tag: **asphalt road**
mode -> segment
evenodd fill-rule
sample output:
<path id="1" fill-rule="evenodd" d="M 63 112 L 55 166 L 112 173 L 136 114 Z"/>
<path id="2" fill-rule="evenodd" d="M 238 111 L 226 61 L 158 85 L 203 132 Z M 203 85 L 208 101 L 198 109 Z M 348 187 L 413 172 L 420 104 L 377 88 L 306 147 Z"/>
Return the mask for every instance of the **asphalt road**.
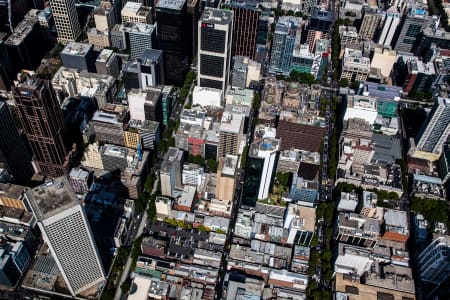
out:
<path id="1" fill-rule="evenodd" d="M 114 300 L 120 300 L 122 295 L 122 291 L 120 287 L 123 282 L 125 282 L 128 277 L 129 274 L 132 261 L 131 256 L 131 250 L 129 255 L 123 271 L 117 287 L 115 293 Z M 146 224 L 148 216 L 147 214 L 148 204 L 147 205 L 146 209 L 145 209 L 139 224 L 135 237 L 139 237 L 142 234 Z M 153 187 L 151 194 L 153 194 L 156 190 L 159 183 L 159 176 L 157 176 L 156 180 Z"/>

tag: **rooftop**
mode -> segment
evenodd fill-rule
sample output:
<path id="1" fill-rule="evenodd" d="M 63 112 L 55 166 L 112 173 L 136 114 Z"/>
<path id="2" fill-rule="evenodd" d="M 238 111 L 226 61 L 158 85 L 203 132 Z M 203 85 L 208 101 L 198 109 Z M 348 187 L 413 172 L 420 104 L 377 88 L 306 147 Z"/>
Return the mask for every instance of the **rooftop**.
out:
<path id="1" fill-rule="evenodd" d="M 13 32 L 6 41 L 5 44 L 13 45 L 16 46 L 20 45 L 23 41 L 30 33 L 33 29 L 33 28 L 36 23 L 37 22 L 29 19 L 25 19 L 22 21 L 15 27 Z"/>
<path id="2" fill-rule="evenodd" d="M 233 155 L 226 155 L 225 159 L 224 157 L 224 162 L 222 170 L 222 174 L 225 175 L 232 176 L 234 177 L 237 165 L 238 159 L 238 157 Z"/>
<path id="3" fill-rule="evenodd" d="M 112 54 L 113 54 L 113 50 L 107 49 L 103 49 L 99 55 L 96 61 L 99 62 L 107 62 L 107 61 Z"/>
<path id="4" fill-rule="evenodd" d="M 61 53 L 62 54 L 78 56 L 84 57 L 93 47 L 93 45 L 91 44 L 82 43 L 74 42 L 69 42 L 66 47 L 65 47 Z"/>
<path id="5" fill-rule="evenodd" d="M 233 12 L 229 11 L 218 9 L 207 7 L 204 11 L 200 20 L 202 22 L 213 24 L 225 25 L 231 23 L 233 20 Z"/>
<path id="6" fill-rule="evenodd" d="M 162 9 L 181 10 L 185 4 L 186 2 L 186 0 L 161 0 L 157 3 L 156 8 L 157 10 Z"/>
<path id="7" fill-rule="evenodd" d="M 43 220 L 55 215 L 80 203 L 79 202 L 66 177 L 59 177 L 43 184 L 35 188 L 27 190 L 26 194 L 32 208 L 32 209 L 38 220 Z"/>
<path id="8" fill-rule="evenodd" d="M 242 127 L 243 121 L 243 116 L 242 114 L 234 113 L 224 112 L 222 116 L 220 127 L 220 131 L 225 132 L 236 133 L 236 134 L 240 132 Z"/>

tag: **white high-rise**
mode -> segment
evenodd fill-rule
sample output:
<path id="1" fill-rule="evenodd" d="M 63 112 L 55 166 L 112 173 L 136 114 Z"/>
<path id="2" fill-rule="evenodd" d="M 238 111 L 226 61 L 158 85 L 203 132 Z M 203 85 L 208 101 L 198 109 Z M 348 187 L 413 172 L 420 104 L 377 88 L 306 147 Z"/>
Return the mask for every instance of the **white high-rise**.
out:
<path id="1" fill-rule="evenodd" d="M 230 70 L 233 23 L 233 12 L 206 7 L 198 24 L 198 63 L 199 67 L 198 76 L 198 85 L 201 87 L 211 88 L 220 90 L 225 93 L 228 82 Z"/>
<path id="2" fill-rule="evenodd" d="M 76 41 L 81 34 L 81 30 L 75 5 L 75 0 L 50 0 L 50 3 L 57 31 L 58 39 L 57 37 L 59 43 L 66 44 L 71 41 Z"/>
<path id="3" fill-rule="evenodd" d="M 105 275 L 98 251 L 84 209 L 81 204 L 69 183 L 67 177 L 60 177 L 34 188 L 26 191 L 25 197 L 37 220 L 45 242 L 47 243 L 71 294 L 74 296 L 96 285 L 102 284 L 105 280 Z"/>
<path id="4" fill-rule="evenodd" d="M 386 12 L 386 17 L 384 22 L 383 27 L 378 43 L 383 46 L 390 47 L 395 33 L 399 24 L 401 20 L 400 16 L 400 12 L 390 10 Z"/>

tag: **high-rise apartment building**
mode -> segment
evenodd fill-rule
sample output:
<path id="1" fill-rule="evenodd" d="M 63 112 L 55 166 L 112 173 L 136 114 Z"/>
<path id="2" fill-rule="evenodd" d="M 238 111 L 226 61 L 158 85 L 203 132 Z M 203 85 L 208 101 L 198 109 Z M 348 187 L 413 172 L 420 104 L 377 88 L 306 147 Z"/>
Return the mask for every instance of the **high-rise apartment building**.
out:
<path id="1" fill-rule="evenodd" d="M 386 15 L 382 28 L 378 43 L 386 47 L 390 47 L 393 41 L 394 36 L 400 23 L 401 19 L 401 14 L 395 10 L 387 10 Z"/>
<path id="2" fill-rule="evenodd" d="M 70 159 L 72 152 L 69 145 L 64 141 L 65 126 L 63 120 L 62 112 L 53 88 L 49 81 L 37 78 L 35 74 L 30 74 L 22 73 L 18 76 L 18 80 L 13 88 L 13 93 L 17 107 L 17 113 L 27 137 L 34 155 L 33 160 L 41 174 L 50 177 L 57 177 L 67 174 L 69 170 Z"/>
<path id="3" fill-rule="evenodd" d="M 259 8 L 258 9 L 259 2 L 254 0 L 245 1 L 227 0 L 222 6 L 233 11 L 234 15 L 232 50 L 232 55 L 235 56 L 239 55 L 248 57 L 255 60 L 256 54 L 256 48 L 258 32 L 258 23 L 261 12 Z"/>
<path id="4" fill-rule="evenodd" d="M 360 27 L 359 34 L 360 38 L 372 41 L 379 27 L 385 16 L 384 12 L 373 9 L 366 8 L 363 13 L 363 15 L 362 22 Z"/>
<path id="5" fill-rule="evenodd" d="M 272 45 L 272 50 L 269 67 L 269 71 L 272 73 L 277 73 L 290 74 L 290 66 L 291 62 L 296 39 L 298 24 L 296 18 L 281 17 L 276 25 Z"/>
<path id="6" fill-rule="evenodd" d="M 34 173 L 33 167 L 31 163 L 31 158 L 19 134 L 13 118 L 5 102 L 0 101 L 0 126 L 1 130 L 0 135 L 0 168 L 5 168 L 12 175 L 16 182 L 25 183 L 30 180 Z"/>
<path id="7" fill-rule="evenodd" d="M 78 199 L 66 177 L 59 177 L 40 186 L 26 191 L 25 198 L 32 210 L 38 222 L 39 227 L 45 241 L 48 245 L 51 253 L 57 264 L 71 294 L 74 296 L 81 292 L 105 282 L 105 275 L 102 264 L 93 235 L 90 225 L 83 207 Z"/>
<path id="8" fill-rule="evenodd" d="M 75 0 L 51 0 L 50 3 L 57 31 L 58 37 L 58 42 L 65 44 L 71 41 L 76 41 L 81 34 L 81 28 L 79 23 L 78 16 L 75 5 Z"/>
<path id="9" fill-rule="evenodd" d="M 239 113 L 224 112 L 222 118 L 219 129 L 219 142 L 217 152 L 217 160 L 221 157 L 225 157 L 227 155 L 238 155 L 242 138 L 244 123 L 244 115 Z"/>
<path id="10" fill-rule="evenodd" d="M 222 90 L 224 93 L 228 84 L 231 56 L 231 50 L 233 19 L 233 12 L 210 8 L 206 8 L 203 13 L 199 21 L 198 26 L 199 45 L 198 56 L 199 71 L 198 72 L 198 86 L 203 87 L 212 88 Z"/>
<path id="11" fill-rule="evenodd" d="M 433 22 L 434 18 L 428 15 L 427 7 L 418 6 L 409 8 L 409 11 L 405 12 L 400 25 L 401 29 L 397 40 L 395 46 L 395 50 L 409 53 L 412 52 L 414 43 L 421 32 L 430 26 Z"/>
<path id="12" fill-rule="evenodd" d="M 411 156 L 430 160 L 434 161 L 438 159 L 442 151 L 444 143 L 447 141 L 450 133 L 450 99 L 438 97 L 433 107 L 416 138 L 416 144 L 413 155 Z"/>
<path id="13" fill-rule="evenodd" d="M 178 86 L 182 86 L 186 75 L 188 71 L 188 67 L 191 62 L 192 57 L 189 56 L 192 46 L 192 28 L 187 15 L 187 5 L 186 0 L 160 0 L 156 5 L 157 34 L 159 39 L 159 49 L 163 50 L 165 73 L 165 83 Z"/>
<path id="14" fill-rule="evenodd" d="M 264 199 L 268 198 L 275 172 L 279 154 L 281 140 L 272 138 L 263 137 L 261 138 L 257 138 L 251 145 L 249 149 L 247 168 L 246 173 L 247 177 L 245 182 L 244 197 L 243 204 L 254 206 L 258 199 Z"/>

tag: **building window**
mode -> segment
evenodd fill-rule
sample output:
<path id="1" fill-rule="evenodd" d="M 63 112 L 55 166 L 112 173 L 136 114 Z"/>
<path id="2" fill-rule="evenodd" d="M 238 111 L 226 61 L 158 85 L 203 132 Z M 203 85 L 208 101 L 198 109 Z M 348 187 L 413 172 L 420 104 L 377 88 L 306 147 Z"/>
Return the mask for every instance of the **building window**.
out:
<path id="1" fill-rule="evenodd" d="M 393 295 L 394 294 L 390 294 L 381 292 L 377 292 L 377 300 L 393 300 L 395 299 Z"/>
<path id="2" fill-rule="evenodd" d="M 345 292 L 348 293 L 352 294 L 359 295 L 359 291 L 357 287 L 353 286 L 346 285 L 345 288 Z"/>

